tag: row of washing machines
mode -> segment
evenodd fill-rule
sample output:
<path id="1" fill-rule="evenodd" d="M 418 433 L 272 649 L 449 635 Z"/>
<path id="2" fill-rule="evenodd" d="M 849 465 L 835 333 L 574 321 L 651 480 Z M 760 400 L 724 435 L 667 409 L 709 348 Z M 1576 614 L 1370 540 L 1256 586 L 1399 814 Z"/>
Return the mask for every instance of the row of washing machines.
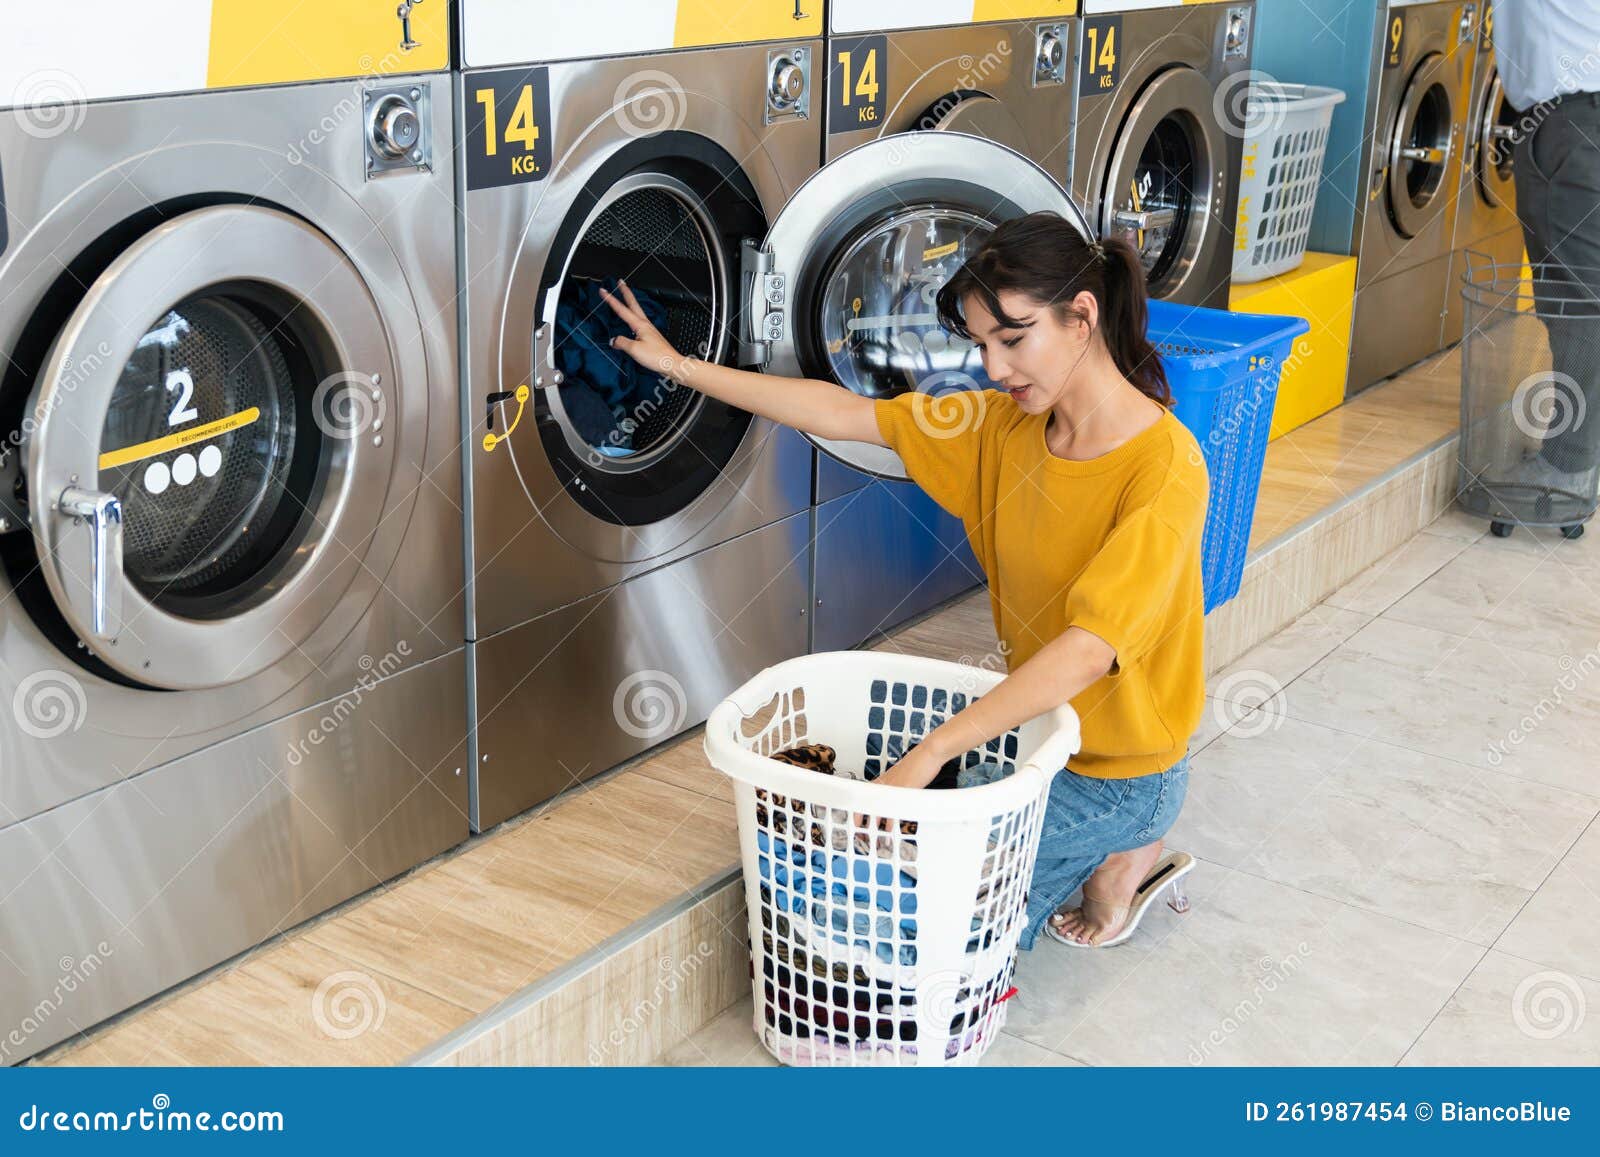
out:
<path id="1" fill-rule="evenodd" d="M 679 348 L 740 365 L 831 379 L 876 397 L 982 375 L 974 354 L 937 330 L 930 296 L 998 220 L 1050 208 L 1136 242 L 1153 294 L 1197 305 L 1226 306 L 1242 131 L 1228 81 L 1249 67 L 1253 3 L 1215 3 L 1056 17 L 1057 3 L 1010 5 L 1014 19 L 975 24 L 971 0 L 832 0 L 711 14 L 705 5 L 610 0 L 530 10 L 513 0 L 376 5 L 373 75 L 356 82 L 249 83 L 261 52 L 218 66 L 220 7 L 179 0 L 210 28 L 186 34 L 204 63 L 182 84 L 184 12 L 162 22 L 160 54 L 132 50 L 154 33 L 123 6 L 91 0 L 100 10 L 65 33 L 41 11 L 0 67 L 0 323 L 0 913 L 0 1058 L 13 1062 L 324 910 L 699 723 L 721 696 L 765 665 L 802 652 L 851 646 L 982 581 L 959 525 L 902 478 L 881 449 L 817 442 L 625 367 L 606 347 L 596 286 L 623 275 Z"/>

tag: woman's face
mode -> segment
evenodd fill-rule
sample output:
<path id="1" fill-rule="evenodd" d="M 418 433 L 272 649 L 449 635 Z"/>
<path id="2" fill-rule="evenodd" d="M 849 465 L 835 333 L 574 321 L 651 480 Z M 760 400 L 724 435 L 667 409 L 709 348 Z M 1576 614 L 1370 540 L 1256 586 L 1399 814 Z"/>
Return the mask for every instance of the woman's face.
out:
<path id="1" fill-rule="evenodd" d="M 1037 414 L 1049 410 L 1068 389 L 1083 358 L 1098 310 L 1092 293 L 1081 293 L 1071 304 L 1089 317 L 1087 323 L 1062 311 L 1039 303 L 1020 291 L 1004 290 L 998 294 L 1001 310 L 1021 324 L 1015 328 L 1005 326 L 986 308 L 978 295 L 968 295 L 963 304 L 963 316 L 972 339 L 979 349 L 987 376 L 1007 391 L 1023 410 Z"/>

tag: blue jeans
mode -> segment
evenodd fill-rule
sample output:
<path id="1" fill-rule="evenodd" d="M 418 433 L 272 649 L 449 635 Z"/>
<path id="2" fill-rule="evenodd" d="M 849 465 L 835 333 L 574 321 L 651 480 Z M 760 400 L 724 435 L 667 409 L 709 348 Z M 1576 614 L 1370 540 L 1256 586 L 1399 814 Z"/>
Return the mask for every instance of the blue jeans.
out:
<path id="1" fill-rule="evenodd" d="M 1162 772 L 1121 779 L 1088 778 L 1063 768 L 1053 780 L 1046 805 L 1037 860 L 1027 894 L 1027 924 L 1020 937 L 1019 948 L 1030 951 L 1049 918 L 1080 888 L 1109 854 L 1137 849 L 1163 836 L 1176 820 L 1186 795 L 1189 755 Z M 988 763 L 963 771 L 961 786 L 973 786 L 992 777 L 984 773 L 999 766 Z"/>

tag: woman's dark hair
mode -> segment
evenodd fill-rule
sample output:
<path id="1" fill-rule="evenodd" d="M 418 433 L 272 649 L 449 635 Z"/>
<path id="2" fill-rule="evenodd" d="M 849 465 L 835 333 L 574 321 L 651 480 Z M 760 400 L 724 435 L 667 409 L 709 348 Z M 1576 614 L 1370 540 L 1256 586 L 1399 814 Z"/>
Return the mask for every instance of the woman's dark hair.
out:
<path id="1" fill-rule="evenodd" d="M 1058 317 L 1073 316 L 1086 320 L 1082 312 L 1071 304 L 1080 292 L 1091 292 L 1100 306 L 1098 330 L 1118 370 L 1142 392 L 1164 406 L 1172 406 L 1172 396 L 1160 358 L 1147 337 L 1147 301 L 1144 274 L 1133 246 L 1124 238 L 1111 238 L 1093 246 L 1069 220 L 1054 212 L 1041 211 L 1003 222 L 937 293 L 936 307 L 942 327 L 963 337 L 971 337 L 962 314 L 962 302 L 970 293 L 1003 325 L 1022 329 L 1022 321 L 1003 312 L 998 293 L 1008 290 L 1021 292 L 1037 303 L 1055 309 Z"/>

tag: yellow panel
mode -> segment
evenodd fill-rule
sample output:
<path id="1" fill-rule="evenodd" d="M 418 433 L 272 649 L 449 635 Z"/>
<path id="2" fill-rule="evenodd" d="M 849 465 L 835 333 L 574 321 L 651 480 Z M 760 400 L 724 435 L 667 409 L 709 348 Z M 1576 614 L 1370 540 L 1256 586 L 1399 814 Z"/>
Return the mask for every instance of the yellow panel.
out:
<path id="1" fill-rule="evenodd" d="M 418 47 L 402 50 L 402 24 L 397 15 L 398 0 L 287 0 L 282 4 L 263 4 L 258 0 L 214 0 L 207 86 L 224 87 L 432 71 L 449 67 L 449 6 L 445 0 L 421 0 L 410 13 L 411 35 Z"/>
<path id="2" fill-rule="evenodd" d="M 823 33 L 823 0 L 742 0 L 734 0 L 733 10 L 729 11 L 729 0 L 677 0 L 674 47 L 688 47 L 772 40 L 820 37 Z M 796 19 L 797 7 L 803 15 Z"/>
<path id="3" fill-rule="evenodd" d="M 1349 256 L 1311 252 L 1300 267 L 1277 277 L 1231 287 L 1229 307 L 1235 311 L 1303 317 L 1310 322 L 1310 332 L 1298 338 L 1282 372 L 1269 438 L 1275 438 L 1342 404 L 1349 360 L 1356 259 Z"/>
<path id="4" fill-rule="evenodd" d="M 974 0 L 973 21 L 978 22 L 1004 20 L 1044 19 L 1077 15 L 1079 7 L 1078 0 L 1006 0 Z"/>

